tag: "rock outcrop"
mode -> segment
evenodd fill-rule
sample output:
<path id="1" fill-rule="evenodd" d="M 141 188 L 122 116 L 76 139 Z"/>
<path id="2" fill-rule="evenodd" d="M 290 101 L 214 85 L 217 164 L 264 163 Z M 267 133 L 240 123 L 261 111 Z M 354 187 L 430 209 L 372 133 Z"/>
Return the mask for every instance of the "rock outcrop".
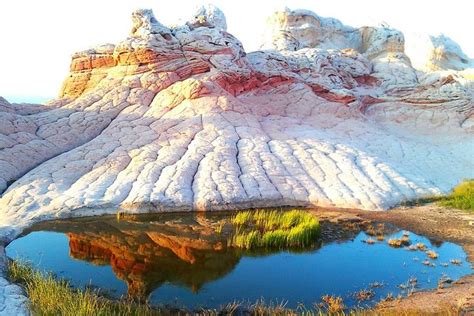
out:
<path id="1" fill-rule="evenodd" d="M 407 46 L 407 51 L 410 55 L 414 67 L 427 72 L 452 70 L 457 71 L 462 71 L 470 68 L 474 68 L 474 61 L 466 55 L 458 44 L 448 37 L 442 34 L 437 36 L 427 36 L 415 35 L 412 41 L 412 45 Z"/>
<path id="2" fill-rule="evenodd" d="M 226 31 L 225 17 L 216 7 L 208 6 L 201 9 L 182 26 L 170 28 L 159 23 L 150 10 L 137 10 L 132 15 L 133 26 L 129 37 L 116 45 L 108 44 L 74 54 L 69 74 L 57 99 L 42 107 L 17 106 L 0 99 L 0 191 L 7 189 L 0 200 L 0 218 L 7 240 L 31 222 L 50 218 L 116 212 L 118 208 L 132 212 L 179 210 L 212 210 L 289 205 L 355 208 L 383 210 L 406 200 L 447 192 L 463 178 L 474 177 L 474 105 L 468 79 L 456 72 L 423 73 L 414 69 L 404 50 L 404 37 L 399 31 L 384 27 L 351 28 L 334 19 L 321 18 L 309 11 L 286 11 L 276 13 L 271 19 L 271 32 L 261 51 L 246 53 L 238 40 Z M 456 64 L 452 50 L 445 50 L 443 68 Z"/>

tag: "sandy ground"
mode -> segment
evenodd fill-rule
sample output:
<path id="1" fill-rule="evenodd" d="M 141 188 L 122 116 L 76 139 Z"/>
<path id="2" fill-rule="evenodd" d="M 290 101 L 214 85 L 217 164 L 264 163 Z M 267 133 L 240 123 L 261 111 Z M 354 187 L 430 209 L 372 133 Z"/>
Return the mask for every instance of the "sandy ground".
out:
<path id="1" fill-rule="evenodd" d="M 468 255 L 468 259 L 474 267 L 474 214 L 469 214 L 463 211 L 442 207 L 432 204 L 422 206 L 412 207 L 403 207 L 384 212 L 372 212 L 356 210 L 313 210 L 322 220 L 339 221 L 348 221 L 371 220 L 391 223 L 399 227 L 430 238 L 453 242 L 461 245 Z M 381 303 L 379 307 L 380 313 L 397 314 L 438 314 L 442 315 L 451 313 L 465 315 L 474 315 L 474 273 L 454 282 L 451 286 L 435 290 L 418 292 L 400 300 Z"/>

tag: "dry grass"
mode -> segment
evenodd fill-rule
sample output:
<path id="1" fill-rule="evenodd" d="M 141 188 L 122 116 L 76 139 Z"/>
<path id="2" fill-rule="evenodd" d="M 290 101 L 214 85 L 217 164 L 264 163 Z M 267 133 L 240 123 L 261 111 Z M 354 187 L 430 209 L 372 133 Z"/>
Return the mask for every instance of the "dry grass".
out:
<path id="1" fill-rule="evenodd" d="M 96 291 L 89 289 L 82 290 L 72 288 L 68 281 L 61 279 L 57 279 L 50 273 L 44 274 L 34 269 L 30 265 L 14 261 L 9 264 L 8 274 L 10 279 L 24 288 L 29 299 L 30 309 L 34 315 L 75 315 L 79 316 L 98 315 L 138 315 L 142 316 L 153 315 L 161 315 L 160 311 L 153 309 L 147 305 L 126 300 L 116 301 L 108 299 L 102 296 Z"/>
<path id="2" fill-rule="evenodd" d="M 322 303 L 318 304 L 317 308 L 321 308 L 326 312 L 330 314 L 338 314 L 343 313 L 346 307 L 345 306 L 342 298 L 337 296 L 327 295 L 326 295 L 322 297 Z"/>
<path id="3" fill-rule="evenodd" d="M 364 289 L 355 293 L 354 296 L 359 302 L 366 301 L 370 300 L 371 299 L 375 296 L 375 292 L 373 290 L 369 289 Z"/>

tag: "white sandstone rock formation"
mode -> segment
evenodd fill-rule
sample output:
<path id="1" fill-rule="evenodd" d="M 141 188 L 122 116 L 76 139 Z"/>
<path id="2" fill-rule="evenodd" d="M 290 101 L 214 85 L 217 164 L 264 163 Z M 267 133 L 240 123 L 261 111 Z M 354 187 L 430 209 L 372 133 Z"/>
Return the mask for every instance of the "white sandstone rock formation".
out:
<path id="1" fill-rule="evenodd" d="M 361 54 L 372 62 L 371 67 L 372 76 L 380 80 L 380 84 L 384 89 L 407 87 L 414 87 L 417 83 L 416 71 L 412 67 L 409 59 L 404 52 L 404 37 L 401 32 L 384 26 L 374 27 L 362 27 L 358 29 L 346 26 L 338 20 L 331 18 L 323 18 L 310 11 L 304 10 L 297 10 L 293 11 L 286 9 L 285 11 L 277 12 L 267 20 L 268 27 L 264 37 L 264 43 L 261 49 L 274 49 L 280 51 L 296 51 L 306 48 L 321 50 L 335 50 L 352 49 Z"/>
<path id="2" fill-rule="evenodd" d="M 458 44 L 448 37 L 442 34 L 437 36 L 427 35 L 422 35 L 410 34 L 407 47 L 407 52 L 411 59 L 413 66 L 417 69 L 427 72 L 450 70 L 461 71 L 471 68 L 474 68 L 474 61 L 466 55 Z"/>
<path id="3" fill-rule="evenodd" d="M 211 4 L 207 4 L 197 8 L 193 18 L 187 24 L 194 25 L 204 25 L 208 27 L 215 27 L 220 30 L 227 31 L 227 24 L 225 16 L 223 12 L 218 8 Z"/>
<path id="4" fill-rule="evenodd" d="M 226 31 L 225 16 L 215 7 L 204 7 L 183 26 L 168 28 L 157 21 L 150 10 L 138 10 L 132 14 L 133 27 L 129 37 L 116 45 L 108 44 L 75 54 L 59 98 L 43 107 L 10 104 L 0 99 L 0 191 L 6 190 L 0 200 L 1 233 L 6 240 L 13 237 L 26 225 L 43 219 L 115 212 L 120 208 L 128 211 L 211 210 L 290 205 L 356 208 L 375 210 L 387 209 L 403 201 L 429 195 L 445 193 L 464 178 L 474 177 L 474 105 L 468 79 L 454 71 L 434 74 L 416 71 L 405 53 L 403 33 L 384 27 L 351 28 L 334 19 L 321 18 L 309 11 L 286 11 L 276 13 L 270 20 L 271 35 L 265 50 L 246 54 L 238 40 Z M 455 64 L 453 54 L 445 54 L 444 66 Z"/>
<path id="5" fill-rule="evenodd" d="M 360 35 L 357 29 L 342 24 L 339 20 L 331 18 L 324 18 L 319 16 L 313 12 L 306 10 L 291 10 L 287 8 L 285 11 L 275 12 L 272 16 L 267 19 L 267 28 L 264 35 L 264 42 L 261 48 L 264 49 L 288 50 L 292 51 L 304 48 L 338 49 L 353 48 L 360 46 Z"/>

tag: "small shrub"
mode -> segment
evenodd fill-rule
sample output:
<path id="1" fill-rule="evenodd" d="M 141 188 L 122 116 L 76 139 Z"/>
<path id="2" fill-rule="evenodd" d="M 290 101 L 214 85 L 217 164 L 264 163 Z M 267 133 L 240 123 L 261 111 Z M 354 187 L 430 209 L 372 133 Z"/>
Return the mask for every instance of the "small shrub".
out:
<path id="1" fill-rule="evenodd" d="M 474 180 L 470 179 L 472 180 L 467 180 L 463 182 L 454 188 L 453 192 L 438 202 L 441 205 L 454 208 L 466 210 L 474 212 Z"/>

